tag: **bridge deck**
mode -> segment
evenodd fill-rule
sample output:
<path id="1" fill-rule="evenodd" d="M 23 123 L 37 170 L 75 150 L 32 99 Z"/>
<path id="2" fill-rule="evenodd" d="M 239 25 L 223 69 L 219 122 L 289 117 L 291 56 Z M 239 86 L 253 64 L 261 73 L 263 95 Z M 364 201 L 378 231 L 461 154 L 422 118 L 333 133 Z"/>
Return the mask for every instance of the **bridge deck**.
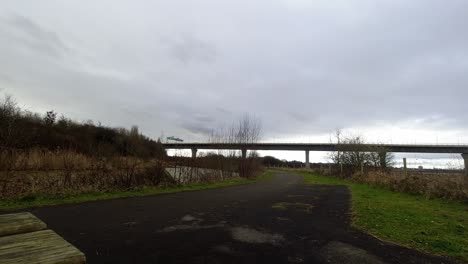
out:
<path id="1" fill-rule="evenodd" d="M 394 144 L 361 144 L 357 145 L 328 143 L 311 143 L 307 144 L 303 143 L 249 143 L 245 144 L 233 143 L 164 143 L 163 145 L 165 149 L 232 149 L 239 150 L 243 149 L 252 150 L 271 150 L 294 151 L 370 151 L 383 150 L 387 152 L 427 153 L 468 153 L 468 145 L 416 145 Z"/>

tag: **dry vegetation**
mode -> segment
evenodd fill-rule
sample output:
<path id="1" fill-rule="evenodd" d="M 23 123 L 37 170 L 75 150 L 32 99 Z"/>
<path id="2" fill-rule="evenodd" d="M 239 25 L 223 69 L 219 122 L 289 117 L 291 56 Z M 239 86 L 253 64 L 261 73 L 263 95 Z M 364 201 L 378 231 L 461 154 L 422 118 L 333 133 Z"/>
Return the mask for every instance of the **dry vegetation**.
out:
<path id="1" fill-rule="evenodd" d="M 175 178 L 176 181 L 182 184 L 186 182 L 196 183 L 203 182 L 211 182 L 239 177 L 246 178 L 251 178 L 262 173 L 262 165 L 259 158 L 253 157 L 251 156 L 246 159 L 236 156 L 227 157 L 216 153 L 202 153 L 195 159 L 178 156 L 168 157 L 168 162 L 167 169 L 173 172 L 177 172 L 178 177 Z"/>
<path id="2" fill-rule="evenodd" d="M 261 124 L 260 120 L 252 116 L 245 115 L 237 122 L 232 124 L 231 126 L 212 131 L 208 140 L 208 142 L 216 144 L 217 143 L 233 143 L 241 145 L 246 145 L 256 143 L 260 140 L 262 132 Z M 214 165 L 218 168 L 227 168 L 229 170 L 234 166 L 238 171 L 240 176 L 244 178 L 250 178 L 256 176 L 261 167 L 261 163 L 256 152 L 254 151 L 249 152 L 245 159 L 239 159 L 239 151 L 233 150 L 218 150 L 218 152 L 207 155 L 205 159 L 205 163 Z"/>
<path id="3" fill-rule="evenodd" d="M 126 190 L 142 186 L 154 186 L 173 183 L 164 172 L 165 165 L 163 161 L 155 160 L 144 160 L 134 157 L 115 156 L 101 159 L 70 151 L 52 151 L 35 149 L 31 150 L 8 150 L 0 151 L 0 198 L 26 197 L 36 195 L 50 195 L 73 194 L 87 192 L 104 192 L 114 190 Z"/>
<path id="4" fill-rule="evenodd" d="M 0 103 L 0 198 L 25 198 L 40 195 L 49 195 L 76 194 L 88 192 L 102 192 L 128 190 L 150 186 L 162 186 L 212 182 L 241 176 L 247 178 L 257 174 L 260 168 L 258 161 L 254 158 L 242 159 L 233 155 L 227 157 L 209 155 L 196 160 L 180 157 L 168 158 L 160 140 L 155 141 L 141 134 L 136 126 L 130 129 L 105 127 L 100 124 L 96 125 L 91 121 L 76 122 L 62 116 L 58 117 L 54 111 L 48 111 L 44 116 L 21 109 L 11 97 L 7 96 Z M 258 140 L 260 128 L 258 122 L 246 116 L 246 117 L 230 128 L 229 139 L 237 142 L 248 143 Z M 172 176 L 166 169 L 185 170 Z M 222 134 L 223 139 L 227 139 L 226 134 Z"/>
<path id="5" fill-rule="evenodd" d="M 355 176 L 354 179 L 358 180 L 358 181 L 386 187 L 394 191 L 417 194 L 423 195 L 427 198 L 443 198 L 453 200 L 468 200 L 468 189 L 464 182 L 464 175 L 460 174 L 418 173 L 409 173 L 406 177 L 403 172 L 399 170 L 391 170 L 387 172 L 383 172 L 377 170 L 368 172 L 363 176 Z"/>
<path id="6" fill-rule="evenodd" d="M 466 185 L 465 176 L 461 173 L 457 172 L 451 173 L 434 173 L 413 171 L 409 170 L 406 177 L 402 169 L 388 169 L 382 170 L 378 168 L 365 167 L 363 176 L 357 169 L 345 168 L 343 174 L 339 166 L 334 165 L 330 167 L 326 166 L 321 168 L 312 168 L 311 170 L 316 173 L 329 176 L 339 176 L 358 182 L 367 183 L 373 185 L 387 188 L 393 191 L 422 195 L 429 199 L 432 198 L 442 198 L 452 200 L 468 201 L 468 186 Z"/>
<path id="7" fill-rule="evenodd" d="M 468 183 L 465 176 L 459 171 L 453 170 L 449 173 L 441 173 L 413 170 L 406 170 L 398 169 L 391 167 L 394 163 L 392 154 L 387 152 L 384 147 L 378 147 L 365 152 L 357 151 L 336 151 L 329 156 L 334 163 L 326 168 L 315 168 L 316 172 L 324 175 L 337 176 L 355 181 L 387 188 L 393 191 L 422 195 L 428 198 L 441 198 L 457 200 L 464 200 L 468 201 Z M 346 150 L 356 146 L 360 149 L 365 142 L 362 136 L 344 136 L 340 130 L 337 130 L 334 135 L 338 148 L 346 146 Z"/>
<path id="8" fill-rule="evenodd" d="M 118 189 L 129 189 L 145 185 L 158 185 L 164 183 L 171 183 L 167 178 L 164 172 L 165 152 L 160 142 L 155 141 L 141 134 L 136 126 L 128 130 L 124 128 L 111 128 L 94 124 L 90 121 L 79 123 L 63 117 L 57 118 L 57 114 L 53 111 L 48 111 L 44 116 L 21 109 L 11 97 L 7 96 L 0 102 L 0 198 L 12 198 L 38 195 L 63 194 L 97 191 L 103 192 Z"/>

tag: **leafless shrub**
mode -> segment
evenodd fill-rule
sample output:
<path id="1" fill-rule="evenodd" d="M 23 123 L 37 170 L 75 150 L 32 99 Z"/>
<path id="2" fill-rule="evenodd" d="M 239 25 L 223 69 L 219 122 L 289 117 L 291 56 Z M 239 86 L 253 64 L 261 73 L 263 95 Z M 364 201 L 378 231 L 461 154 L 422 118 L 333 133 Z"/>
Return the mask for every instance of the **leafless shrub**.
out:
<path id="1" fill-rule="evenodd" d="M 246 114 L 239 120 L 228 127 L 212 131 L 208 141 L 211 143 L 226 143 L 237 144 L 242 148 L 244 146 L 244 151 L 247 151 L 248 145 L 259 141 L 261 137 L 261 121 L 257 118 Z M 260 168 L 261 164 L 256 155 L 256 152 L 251 151 L 248 158 L 243 158 L 238 160 L 237 170 L 238 170 L 240 176 L 248 178 L 254 176 Z M 224 168 L 227 167 L 232 167 L 229 163 L 233 164 L 233 159 L 239 156 L 237 150 L 228 150 L 226 155 L 226 151 L 218 151 L 218 155 L 214 156 L 217 160 L 218 164 Z M 223 155 L 231 158 L 227 164 L 225 159 L 223 159 Z"/>
<path id="2" fill-rule="evenodd" d="M 387 169 L 393 165 L 393 161 L 394 155 L 386 150 L 384 146 L 376 146 L 370 147 L 365 145 L 366 143 L 363 137 L 359 135 L 352 135 L 344 136 L 341 130 L 336 130 L 333 136 L 335 139 L 330 141 L 335 141 L 337 145 L 337 151 L 330 153 L 329 158 L 336 164 L 345 168 L 347 173 L 345 175 L 349 176 L 360 169 L 361 165 L 363 166 L 383 169 Z"/>
<path id="3" fill-rule="evenodd" d="M 168 168 L 175 176 L 175 180 L 180 184 L 217 181 L 233 177 L 252 177 L 257 174 L 261 167 L 261 163 L 256 152 L 251 151 L 247 157 L 240 156 L 239 150 L 232 149 L 230 150 L 220 150 L 214 152 L 204 153 L 199 153 L 196 159 L 176 155 L 168 158 L 169 163 Z M 258 142 L 261 134 L 261 125 L 260 120 L 245 114 L 239 121 L 235 122 L 230 126 L 212 130 L 208 137 L 208 142 L 215 144 L 237 144 L 238 146 L 248 148 L 248 144 Z"/>
<path id="4" fill-rule="evenodd" d="M 13 98 L 13 97 L 9 95 L 5 95 L 3 99 L 0 102 L 0 123 L 1 127 L 0 132 L 0 146 L 8 146 L 12 143 L 18 140 L 17 126 L 18 120 L 21 114 L 21 109 L 17 106 L 17 102 Z"/>

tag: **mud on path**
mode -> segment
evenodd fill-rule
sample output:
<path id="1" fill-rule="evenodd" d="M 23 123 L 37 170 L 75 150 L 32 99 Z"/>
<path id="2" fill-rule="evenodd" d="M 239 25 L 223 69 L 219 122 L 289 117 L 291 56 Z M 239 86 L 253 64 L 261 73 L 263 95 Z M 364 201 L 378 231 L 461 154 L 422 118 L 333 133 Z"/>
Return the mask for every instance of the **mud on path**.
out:
<path id="1" fill-rule="evenodd" d="M 47 223 L 50 228 L 54 230 L 85 253 L 89 263 L 361 263 L 450 263 L 450 260 L 432 256 L 401 247 L 385 243 L 349 227 L 350 192 L 345 186 L 305 185 L 300 176 L 277 172 L 277 176 L 270 180 L 253 184 L 198 191 L 143 197 L 119 199 L 84 203 L 80 204 L 39 208 L 29 210 Z"/>

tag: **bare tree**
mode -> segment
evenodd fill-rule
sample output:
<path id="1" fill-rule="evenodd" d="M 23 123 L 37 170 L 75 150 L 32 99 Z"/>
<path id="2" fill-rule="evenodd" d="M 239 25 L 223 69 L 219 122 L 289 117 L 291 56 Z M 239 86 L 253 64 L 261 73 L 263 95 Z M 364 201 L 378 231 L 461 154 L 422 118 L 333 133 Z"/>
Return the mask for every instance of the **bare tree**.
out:
<path id="1" fill-rule="evenodd" d="M 342 140 L 342 130 L 339 128 L 337 128 L 333 133 L 333 134 L 334 135 L 330 136 L 330 143 L 333 143 L 335 140 L 339 146 Z M 338 151 L 330 153 L 329 156 L 331 160 L 337 164 L 341 164 L 341 151 L 338 150 Z M 331 137 L 333 136 L 333 138 Z"/>
<path id="2" fill-rule="evenodd" d="M 239 144 L 241 147 L 245 146 L 244 151 L 246 151 L 248 144 L 256 143 L 260 140 L 262 131 L 261 126 L 261 122 L 257 117 L 246 114 L 241 118 L 232 124 L 231 126 L 214 130 L 210 133 L 208 141 L 211 143 L 230 143 Z M 249 159 L 239 161 L 239 172 L 242 177 L 251 177 L 258 166 L 261 163 L 254 158 L 259 155 L 255 152 L 251 151 L 249 154 Z M 218 157 L 220 165 L 224 168 L 232 166 L 232 159 L 238 156 L 238 151 L 234 150 L 222 151 L 220 149 Z M 226 160 L 221 159 L 221 155 L 226 156 L 231 158 L 230 164 L 225 164 Z"/>
<path id="3" fill-rule="evenodd" d="M 47 126 L 51 126 L 55 123 L 57 115 L 57 113 L 52 110 L 51 111 L 47 111 L 45 116 L 44 117 L 44 122 Z"/>
<path id="4" fill-rule="evenodd" d="M 21 113 L 21 109 L 18 107 L 17 103 L 13 98 L 13 97 L 9 95 L 5 95 L 3 99 L 0 103 L 0 146 L 4 147 L 10 145 L 14 139 L 18 139 L 18 135 L 16 132 L 18 119 Z"/>
<path id="5" fill-rule="evenodd" d="M 372 152 L 367 153 L 368 157 L 368 164 L 373 167 L 377 167 L 382 169 L 386 169 L 394 165 L 394 155 L 393 153 L 389 153 L 383 146 L 378 146 L 371 149 L 369 150 Z"/>
<path id="6" fill-rule="evenodd" d="M 257 118 L 247 114 L 245 114 L 238 122 L 237 126 L 233 125 L 233 134 L 235 139 L 235 143 L 244 144 L 249 144 L 258 142 L 260 140 L 261 132 L 261 121 Z"/>
<path id="7" fill-rule="evenodd" d="M 262 127 L 260 119 L 250 115 L 246 114 L 237 121 L 233 123 L 228 127 L 222 127 L 216 130 L 212 130 L 209 136 L 208 141 L 210 143 L 233 143 L 242 145 L 246 145 L 258 142 L 260 140 L 262 131 Z M 232 157 L 236 155 L 237 151 L 228 151 L 228 156 Z M 224 153 L 218 153 L 219 154 L 226 154 Z"/>
<path id="8" fill-rule="evenodd" d="M 352 135 L 344 136 L 342 131 L 338 129 L 334 133 L 334 139 L 330 140 L 337 143 L 337 151 L 330 153 L 329 158 L 335 163 L 347 167 L 356 169 L 362 165 L 385 169 L 393 165 L 393 154 L 388 152 L 383 146 L 369 147 L 367 149 L 363 149 L 363 145 L 366 144 L 364 138 L 360 135 Z"/>

